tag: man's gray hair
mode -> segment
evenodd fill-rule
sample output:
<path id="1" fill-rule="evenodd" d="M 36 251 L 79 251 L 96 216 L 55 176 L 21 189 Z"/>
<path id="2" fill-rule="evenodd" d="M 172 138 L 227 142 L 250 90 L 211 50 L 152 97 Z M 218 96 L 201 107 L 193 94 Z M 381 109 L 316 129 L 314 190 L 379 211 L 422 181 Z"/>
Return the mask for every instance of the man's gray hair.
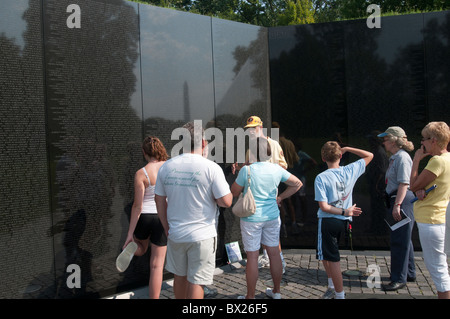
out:
<path id="1" fill-rule="evenodd" d="M 183 128 L 187 129 L 189 131 L 191 143 L 191 151 L 202 148 L 202 141 L 205 137 L 204 129 L 203 129 L 202 125 L 202 121 L 192 121 L 194 122 L 189 122 L 184 125 Z"/>

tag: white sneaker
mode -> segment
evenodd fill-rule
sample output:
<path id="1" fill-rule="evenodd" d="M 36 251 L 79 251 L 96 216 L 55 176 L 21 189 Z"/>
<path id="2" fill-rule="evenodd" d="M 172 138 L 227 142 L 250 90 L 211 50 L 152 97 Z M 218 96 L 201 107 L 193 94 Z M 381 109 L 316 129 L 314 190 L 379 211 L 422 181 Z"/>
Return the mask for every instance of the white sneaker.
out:
<path id="1" fill-rule="evenodd" d="M 266 295 L 271 298 L 274 299 L 281 299 L 281 294 L 279 293 L 274 293 L 271 288 L 267 288 L 266 291 Z"/>
<path id="2" fill-rule="evenodd" d="M 263 255 L 258 258 L 258 268 L 263 268 L 268 267 L 270 266 L 270 262 L 268 256 L 265 256 Z"/>
<path id="3" fill-rule="evenodd" d="M 241 295 L 236 298 L 242 300 L 248 299 L 246 297 L 246 296 L 247 295 Z M 255 299 L 254 297 L 253 299 Z"/>
<path id="4" fill-rule="evenodd" d="M 334 289 L 330 288 L 327 289 L 327 290 L 321 298 L 322 299 L 335 299 L 335 295 L 336 293 Z"/>
<path id="5" fill-rule="evenodd" d="M 116 267 L 119 272 L 124 272 L 128 267 L 138 247 L 136 243 L 131 241 L 119 255 L 116 260 Z"/>

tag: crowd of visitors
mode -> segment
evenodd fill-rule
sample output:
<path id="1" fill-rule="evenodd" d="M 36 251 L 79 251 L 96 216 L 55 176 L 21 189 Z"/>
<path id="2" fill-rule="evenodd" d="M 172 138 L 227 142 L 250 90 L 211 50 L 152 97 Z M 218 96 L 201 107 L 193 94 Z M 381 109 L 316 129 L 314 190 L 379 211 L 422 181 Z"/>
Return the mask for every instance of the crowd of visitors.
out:
<path id="1" fill-rule="evenodd" d="M 292 154 L 293 145 L 283 139 L 283 145 L 263 134 L 263 123 L 258 116 L 250 116 L 244 128 L 248 130 L 251 143 L 256 143 L 247 151 L 246 162 L 232 164 L 232 173 L 238 175 L 230 188 L 221 166 L 205 157 L 207 144 L 202 125 L 192 121 L 184 125 L 190 137 L 191 148 L 169 160 L 165 147 L 156 136 L 145 137 L 142 148 L 147 164 L 136 172 L 134 180 L 134 200 L 128 233 L 122 250 L 115 263 L 120 272 L 126 271 L 134 256 L 142 256 L 151 247 L 149 291 L 150 298 L 159 298 L 164 268 L 174 275 L 174 292 L 176 298 L 200 299 L 204 297 L 204 286 L 213 284 L 217 243 L 217 222 L 220 209 L 232 207 L 233 199 L 251 190 L 256 210 L 249 216 L 240 218 L 241 237 L 247 259 L 246 268 L 247 294 L 238 298 L 254 299 L 259 267 L 265 265 L 270 267 L 273 287 L 267 289 L 265 294 L 274 299 L 281 299 L 280 285 L 285 263 L 281 252 L 280 235 L 285 206 L 291 209 L 288 199 L 304 190 L 305 174 L 297 174 L 299 162 L 311 157 Z M 396 223 L 406 219 L 404 225 L 391 231 L 391 282 L 382 288 L 387 291 L 398 290 L 415 279 L 414 248 L 411 240 L 413 225 L 417 222 L 425 264 L 431 275 L 440 298 L 450 299 L 450 281 L 446 253 L 450 247 L 446 227 L 450 194 L 450 155 L 449 150 L 450 130 L 446 122 L 430 122 L 422 131 L 421 147 L 417 149 L 412 160 L 409 154 L 415 147 L 401 127 L 391 126 L 378 136 L 390 157 L 385 175 L 386 193 L 386 212 Z M 353 218 L 362 215 L 362 209 L 353 202 L 352 195 L 354 186 L 374 157 L 372 152 L 344 145 L 336 141 L 328 141 L 321 147 L 321 157 L 327 168 L 316 176 L 314 183 L 314 199 L 318 204 L 317 259 L 321 261 L 328 277 L 328 287 L 323 299 L 345 299 L 339 252 L 339 239 L 349 228 Z M 355 154 L 359 159 L 344 166 L 343 155 Z M 419 163 L 427 156 L 431 157 L 423 170 L 419 173 Z M 289 156 L 283 152 L 289 148 Z"/>

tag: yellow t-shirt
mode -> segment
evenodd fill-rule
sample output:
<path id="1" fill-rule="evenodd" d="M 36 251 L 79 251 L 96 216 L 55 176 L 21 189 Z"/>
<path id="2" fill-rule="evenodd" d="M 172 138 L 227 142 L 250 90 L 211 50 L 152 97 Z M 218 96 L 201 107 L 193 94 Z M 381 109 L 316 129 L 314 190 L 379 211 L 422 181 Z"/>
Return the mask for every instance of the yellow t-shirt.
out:
<path id="1" fill-rule="evenodd" d="M 414 214 L 416 222 L 420 223 L 435 224 L 443 224 L 446 222 L 445 218 L 450 196 L 450 153 L 445 153 L 439 156 L 433 156 L 429 161 L 425 168 L 437 176 L 435 180 L 424 188 L 427 189 L 436 183 L 437 188 L 429 192 L 425 199 L 421 201 L 419 200 L 414 203 Z"/>

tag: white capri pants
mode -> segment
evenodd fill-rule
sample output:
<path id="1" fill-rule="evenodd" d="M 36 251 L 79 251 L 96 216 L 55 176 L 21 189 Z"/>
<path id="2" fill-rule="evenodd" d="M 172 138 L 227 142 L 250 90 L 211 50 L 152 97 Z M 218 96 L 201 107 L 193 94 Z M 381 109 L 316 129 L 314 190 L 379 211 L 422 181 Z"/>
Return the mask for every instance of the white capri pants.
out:
<path id="1" fill-rule="evenodd" d="M 417 223 L 419 232 L 420 241 L 422 248 L 424 260 L 426 266 L 429 272 L 438 292 L 443 292 L 450 291 L 450 278 L 447 261 L 447 256 L 444 252 L 445 232 L 445 224 L 435 224 Z"/>

